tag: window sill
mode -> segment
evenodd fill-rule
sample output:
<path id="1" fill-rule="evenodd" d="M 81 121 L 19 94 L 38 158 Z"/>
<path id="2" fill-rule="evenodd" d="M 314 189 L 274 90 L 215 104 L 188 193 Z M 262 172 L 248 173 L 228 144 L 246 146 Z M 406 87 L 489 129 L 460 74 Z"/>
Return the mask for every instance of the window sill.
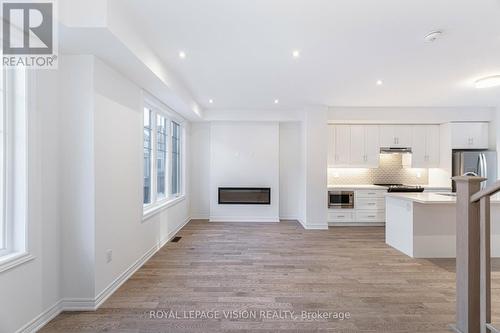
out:
<path id="1" fill-rule="evenodd" d="M 0 273 L 1 273 L 14 268 L 18 266 L 34 259 L 36 258 L 27 252 L 16 252 L 0 257 Z"/>
<path id="2" fill-rule="evenodd" d="M 150 207 L 148 207 L 144 209 L 143 218 L 143 222 L 153 216 L 164 210 L 177 204 L 185 200 L 185 195 L 183 195 L 163 202 L 160 202 Z"/>

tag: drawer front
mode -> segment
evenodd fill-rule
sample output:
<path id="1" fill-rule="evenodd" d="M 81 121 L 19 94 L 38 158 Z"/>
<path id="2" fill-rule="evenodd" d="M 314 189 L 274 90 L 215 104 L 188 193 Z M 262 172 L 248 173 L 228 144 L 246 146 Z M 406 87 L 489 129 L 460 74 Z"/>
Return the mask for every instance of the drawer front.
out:
<path id="1" fill-rule="evenodd" d="M 382 198 L 357 198 L 355 204 L 355 209 L 366 210 L 385 210 L 385 200 Z"/>
<path id="2" fill-rule="evenodd" d="M 357 190 L 355 195 L 356 195 L 357 198 L 384 198 L 384 194 L 388 192 L 384 190 Z"/>
<path id="3" fill-rule="evenodd" d="M 335 211 L 333 212 L 328 212 L 328 222 L 332 222 L 339 223 L 345 222 L 345 223 L 354 221 L 354 213 L 350 211 L 349 212 Z"/>
<path id="4" fill-rule="evenodd" d="M 366 223 L 369 222 L 378 223 L 385 222 L 385 213 L 380 211 L 357 211 L 356 214 L 356 222 L 362 222 Z"/>

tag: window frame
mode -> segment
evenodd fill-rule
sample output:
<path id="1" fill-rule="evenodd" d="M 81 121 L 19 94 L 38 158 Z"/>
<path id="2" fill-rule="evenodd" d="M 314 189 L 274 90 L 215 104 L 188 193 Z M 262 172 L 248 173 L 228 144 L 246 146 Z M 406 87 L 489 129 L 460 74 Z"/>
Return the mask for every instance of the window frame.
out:
<path id="1" fill-rule="evenodd" d="M 186 121 L 151 95 L 144 93 L 144 97 L 143 110 L 147 109 L 151 110 L 152 129 L 152 138 L 151 177 L 151 203 L 147 204 L 143 204 L 144 197 L 141 198 L 143 206 L 143 222 L 163 209 L 170 207 L 185 199 L 185 193 L 182 178 L 184 165 L 181 161 L 181 182 L 180 193 L 175 196 L 171 194 L 172 182 L 172 129 L 170 124 L 174 121 L 180 126 L 180 130 L 181 136 L 184 132 L 185 122 Z M 158 128 L 157 124 L 158 116 L 164 117 L 167 126 L 166 129 L 166 156 L 165 171 L 166 175 L 165 180 L 165 197 L 159 197 L 157 191 L 157 156 L 158 140 L 157 135 Z M 141 191 L 144 193 L 144 163 L 142 163 Z M 180 150 L 180 158 L 182 159 L 184 155 L 184 151 Z M 144 148 L 141 152 L 142 161 L 144 159 Z M 144 121 L 141 126 L 141 130 L 143 133 Z"/>
<path id="2" fill-rule="evenodd" d="M 173 147 L 174 135 L 174 124 L 178 126 L 178 138 L 177 136 L 178 144 L 177 154 L 178 168 L 177 167 L 178 176 L 177 183 L 178 191 L 174 193 L 172 190 L 172 185 L 170 188 L 170 195 L 173 197 L 178 197 L 182 195 L 184 191 L 183 190 L 183 163 L 184 165 L 183 158 L 184 154 L 183 153 L 184 129 L 182 125 L 175 120 L 170 120 L 171 136 L 171 147 L 172 145 L 171 154 L 171 161 L 173 164 L 173 159 L 174 151 Z M 170 182 L 173 183 L 173 166 L 170 174 L 171 178 Z"/>
<path id="3" fill-rule="evenodd" d="M 31 116 L 30 110 L 34 109 L 35 74 L 24 68 L 13 69 L 4 67 L 1 72 L 1 77 L 3 88 L 1 104 L 3 108 L 2 117 L 2 152 L 1 156 L 2 170 L 1 175 L 3 183 L 1 187 L 3 205 L 1 226 L 4 231 L 4 240 L 5 246 L 0 251 L 0 273 L 34 259 L 29 250 L 28 226 L 29 207 L 28 194 L 30 144 L 32 140 L 30 136 L 31 131 L 29 127 Z M 23 92 L 19 93 L 16 89 L 19 84 L 17 74 L 12 74 L 16 70 L 22 70 L 22 76 Z M 24 106 L 21 113 L 18 103 L 20 100 Z"/>

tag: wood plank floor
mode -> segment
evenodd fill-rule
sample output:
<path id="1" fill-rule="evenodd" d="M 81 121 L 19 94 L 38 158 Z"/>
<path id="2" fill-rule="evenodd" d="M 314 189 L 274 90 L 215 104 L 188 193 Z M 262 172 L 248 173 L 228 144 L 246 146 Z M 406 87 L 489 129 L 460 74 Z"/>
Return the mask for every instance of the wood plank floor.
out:
<path id="1" fill-rule="evenodd" d="M 163 248 L 95 312 L 63 313 L 47 325 L 41 332 L 113 332 L 134 333 L 173 332 L 448 332 L 447 325 L 454 322 L 455 304 L 455 285 L 454 260 L 417 260 L 409 258 L 384 244 L 384 228 L 331 228 L 327 231 L 307 231 L 295 222 L 283 222 L 276 224 L 211 223 L 203 221 L 191 221 L 177 234 L 183 238 L 177 243 L 169 243 Z M 495 261 L 493 276 L 493 310 L 497 320 L 500 313 L 500 269 Z M 349 312 L 352 318 L 341 320 L 337 318 L 308 320 L 300 318 L 303 310 L 310 314 L 319 311 L 328 313 Z M 224 319 L 225 311 L 235 311 L 239 314 L 257 314 L 255 319 Z M 160 319 L 150 318 L 150 311 L 164 311 L 171 315 L 175 313 L 179 318 Z M 283 317 L 286 311 L 294 311 L 294 318 L 274 318 L 281 309 Z M 188 318 L 218 314 L 222 318 L 206 319 Z M 197 315 L 183 311 L 203 311 Z"/>

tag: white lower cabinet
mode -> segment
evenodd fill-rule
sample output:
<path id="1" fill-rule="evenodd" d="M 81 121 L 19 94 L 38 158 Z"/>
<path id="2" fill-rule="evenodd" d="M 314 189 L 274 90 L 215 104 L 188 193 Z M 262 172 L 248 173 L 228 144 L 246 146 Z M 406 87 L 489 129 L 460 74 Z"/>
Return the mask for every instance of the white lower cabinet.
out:
<path id="1" fill-rule="evenodd" d="M 383 211 L 379 210 L 369 211 L 364 211 L 358 210 L 357 212 L 356 210 L 356 215 L 355 219 L 357 222 L 370 223 L 372 222 L 377 223 L 381 223 L 385 222 L 385 210 Z"/>
<path id="2" fill-rule="evenodd" d="M 350 189 L 342 188 L 342 190 L 354 190 L 354 209 L 328 209 L 328 222 L 333 225 L 340 225 L 345 224 L 354 225 L 358 224 L 365 225 L 372 223 L 377 224 L 385 223 L 385 193 L 388 192 L 384 189 Z"/>
<path id="3" fill-rule="evenodd" d="M 334 223 L 350 223 L 354 222 L 354 214 L 353 210 L 349 210 L 345 209 L 346 210 L 330 210 L 328 213 L 328 221 Z"/>

